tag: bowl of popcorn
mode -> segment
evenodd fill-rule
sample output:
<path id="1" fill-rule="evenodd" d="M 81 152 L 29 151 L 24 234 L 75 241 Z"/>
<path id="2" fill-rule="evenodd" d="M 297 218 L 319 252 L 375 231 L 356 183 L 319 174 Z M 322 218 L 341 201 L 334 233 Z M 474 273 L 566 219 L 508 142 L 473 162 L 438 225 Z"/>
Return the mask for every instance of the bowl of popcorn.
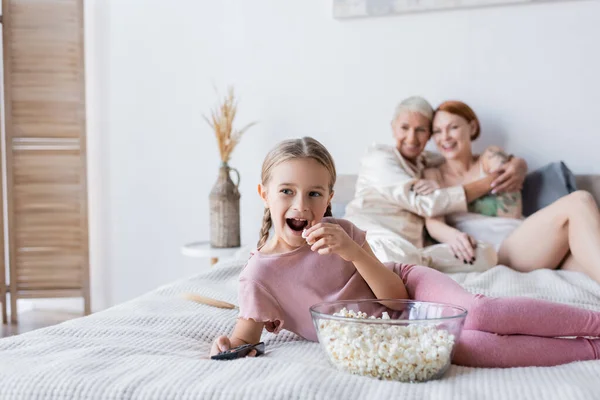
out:
<path id="1" fill-rule="evenodd" d="M 339 369 L 355 374 L 373 377 L 380 379 L 408 382 L 421 382 L 441 378 L 450 366 L 453 353 L 460 336 L 467 313 L 466 309 L 455 305 L 407 300 L 358 300 L 326 302 L 313 305 L 310 310 L 319 341 L 332 364 Z"/>

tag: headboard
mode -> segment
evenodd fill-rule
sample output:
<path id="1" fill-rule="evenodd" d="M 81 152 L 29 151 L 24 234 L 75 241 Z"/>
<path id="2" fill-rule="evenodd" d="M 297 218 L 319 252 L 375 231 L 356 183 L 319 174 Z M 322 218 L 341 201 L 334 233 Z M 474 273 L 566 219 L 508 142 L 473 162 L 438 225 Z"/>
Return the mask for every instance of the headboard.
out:
<path id="1" fill-rule="evenodd" d="M 600 204 L 600 175 L 576 175 L 576 182 L 578 190 L 584 190 L 590 192 L 595 198 L 597 203 Z"/>
<path id="2" fill-rule="evenodd" d="M 345 206 L 354 198 L 356 179 L 357 181 L 357 175 L 351 174 L 339 174 L 338 173 L 334 190 L 334 196 L 332 200 L 332 213 L 334 217 L 342 218 L 345 213 Z"/>
<path id="3" fill-rule="evenodd" d="M 334 197 L 332 201 L 332 211 L 334 216 L 339 217 L 343 216 L 346 204 L 354 197 L 354 194 L 357 175 L 353 174 L 339 174 L 337 178 Z M 595 198 L 597 203 L 600 204 L 600 175 L 576 175 L 576 180 L 577 188 L 581 190 L 585 190 L 591 193 Z"/>

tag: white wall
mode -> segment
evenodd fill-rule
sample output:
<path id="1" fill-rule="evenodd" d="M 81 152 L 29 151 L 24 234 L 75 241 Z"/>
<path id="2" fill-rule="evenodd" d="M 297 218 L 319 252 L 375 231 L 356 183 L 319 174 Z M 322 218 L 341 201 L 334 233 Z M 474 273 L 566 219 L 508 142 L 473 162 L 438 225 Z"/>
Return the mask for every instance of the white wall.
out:
<path id="1" fill-rule="evenodd" d="M 233 82 L 241 98 L 238 124 L 259 120 L 260 124 L 249 131 L 235 151 L 231 163 L 242 175 L 242 237 L 247 244 L 256 241 L 262 210 L 256 191 L 263 156 L 274 143 L 290 136 L 311 135 L 322 141 L 333 152 L 340 174 L 357 172 L 357 161 L 370 141 L 390 141 L 389 120 L 395 103 L 408 95 L 421 94 L 435 104 L 450 98 L 462 99 L 474 107 L 484 125 L 480 146 L 494 142 L 527 158 L 532 169 L 552 160 L 563 159 L 577 173 L 600 173 L 598 158 L 600 120 L 597 109 L 600 104 L 600 57 L 598 49 L 600 1 L 579 1 L 340 21 L 331 18 L 331 1 L 215 0 L 90 0 L 86 3 L 95 24 L 87 39 L 98 52 L 89 56 L 93 72 L 88 83 L 96 88 L 92 110 L 96 148 L 95 224 L 92 250 L 98 256 L 93 267 L 97 274 L 107 272 L 102 305 L 124 301 L 156 286 L 199 271 L 208 261 L 187 259 L 179 254 L 182 243 L 208 238 L 208 193 L 215 180 L 219 163 L 215 141 L 201 116 L 216 102 L 213 83 L 222 89 Z"/>

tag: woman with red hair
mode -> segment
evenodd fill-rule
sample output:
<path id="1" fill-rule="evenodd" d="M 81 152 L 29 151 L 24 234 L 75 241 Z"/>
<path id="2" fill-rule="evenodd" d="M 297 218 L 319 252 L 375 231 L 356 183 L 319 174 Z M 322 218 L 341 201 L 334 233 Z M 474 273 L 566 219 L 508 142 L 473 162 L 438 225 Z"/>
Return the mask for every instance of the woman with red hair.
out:
<path id="1" fill-rule="evenodd" d="M 451 213 L 443 217 L 426 218 L 426 228 L 430 235 L 439 242 L 448 244 L 457 259 L 467 260 L 471 258 L 478 241 L 493 243 L 498 250 L 498 263 L 526 273 L 540 268 L 582 271 L 600 283 L 600 212 L 591 194 L 585 191 L 576 191 L 556 201 L 525 219 L 522 215 L 522 205 L 520 192 L 498 193 L 493 192 L 468 204 L 468 212 Z M 509 160 L 510 156 L 497 147 L 490 147 L 479 156 L 473 154 L 471 143 L 480 136 L 480 123 L 475 113 L 467 104 L 457 101 L 448 101 L 441 104 L 434 113 L 432 138 L 446 162 L 436 168 L 425 169 L 424 174 L 425 179 L 435 180 L 442 188 L 470 182 L 492 173 Z"/>

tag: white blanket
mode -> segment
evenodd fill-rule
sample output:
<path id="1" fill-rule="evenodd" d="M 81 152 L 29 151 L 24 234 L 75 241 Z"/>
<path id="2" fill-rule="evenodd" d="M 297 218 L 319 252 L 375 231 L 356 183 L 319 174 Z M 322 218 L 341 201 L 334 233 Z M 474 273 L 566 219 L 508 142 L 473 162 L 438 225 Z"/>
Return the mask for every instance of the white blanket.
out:
<path id="1" fill-rule="evenodd" d="M 243 263 L 231 260 L 216 265 L 212 270 L 163 287 L 131 301 L 95 314 L 36 331 L 0 340 L 0 400 L 19 399 L 198 399 L 202 398 L 309 399 L 363 399 L 386 398 L 409 399 L 592 399 L 600 397 L 600 361 L 589 361 L 548 368 L 478 369 L 453 366 L 442 380 L 416 384 L 381 381 L 371 378 L 355 376 L 333 369 L 318 344 L 307 342 L 287 332 L 277 335 L 266 333 L 262 336 L 267 346 L 267 356 L 233 361 L 211 361 L 206 358 L 211 342 L 217 335 L 231 332 L 237 311 L 218 309 L 181 299 L 181 293 L 192 292 L 236 303 L 237 276 Z M 501 266 L 483 273 L 461 273 L 452 276 L 470 290 L 490 295 L 525 295 L 600 310 L 600 286 L 581 274 L 543 270 L 523 275 Z"/>

